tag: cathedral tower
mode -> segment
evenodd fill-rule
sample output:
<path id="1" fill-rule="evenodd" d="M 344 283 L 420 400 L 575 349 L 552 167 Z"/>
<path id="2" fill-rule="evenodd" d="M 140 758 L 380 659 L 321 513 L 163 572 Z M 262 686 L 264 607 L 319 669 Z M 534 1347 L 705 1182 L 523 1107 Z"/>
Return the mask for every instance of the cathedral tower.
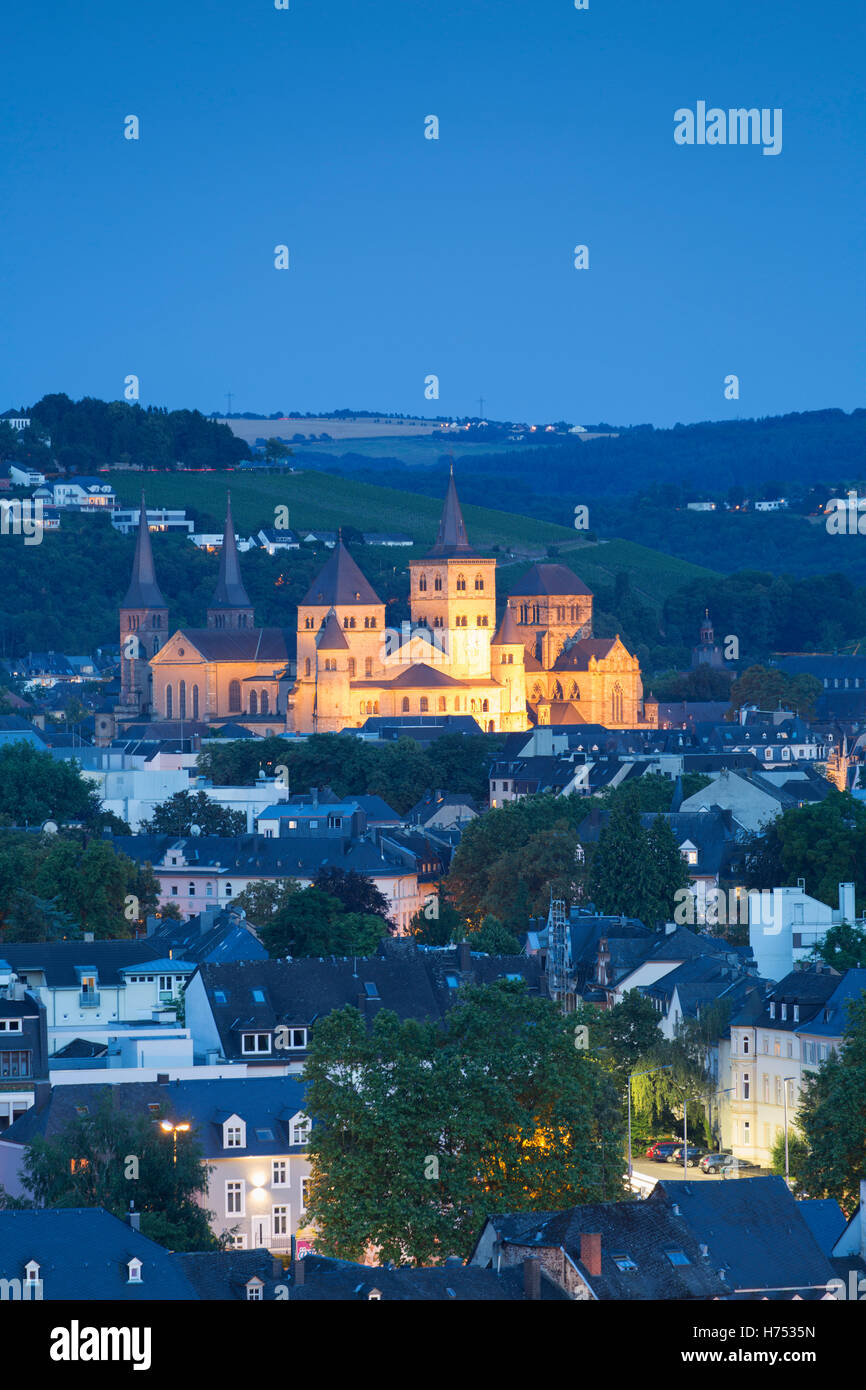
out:
<path id="1" fill-rule="evenodd" d="M 148 661 L 162 647 L 168 635 L 168 608 L 156 581 L 145 499 L 142 492 L 138 529 L 131 581 L 120 608 L 121 698 L 118 712 L 121 718 L 150 715 L 152 708 L 152 679 Z"/>
<path id="2" fill-rule="evenodd" d="M 228 493 L 223 542 L 220 554 L 219 569 L 217 584 L 207 611 L 207 627 L 231 630 L 250 629 L 254 626 L 253 608 L 242 581 L 232 516 L 230 498 Z"/>
<path id="3" fill-rule="evenodd" d="M 412 621 L 428 626 L 435 642 L 445 649 L 450 676 L 460 679 L 483 678 L 490 675 L 490 643 L 495 627 L 495 559 L 482 556 L 469 544 L 451 466 L 451 476 L 435 543 L 423 558 L 410 563 Z"/>

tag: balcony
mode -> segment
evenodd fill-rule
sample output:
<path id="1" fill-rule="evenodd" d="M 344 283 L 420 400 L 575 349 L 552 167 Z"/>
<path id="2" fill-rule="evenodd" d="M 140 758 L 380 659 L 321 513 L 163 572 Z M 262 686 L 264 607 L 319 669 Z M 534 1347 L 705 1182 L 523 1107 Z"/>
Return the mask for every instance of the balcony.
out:
<path id="1" fill-rule="evenodd" d="M 100 992 L 91 990 L 81 990 L 79 993 L 79 1007 L 84 1008 L 98 1008 L 100 1005 Z"/>
<path id="2" fill-rule="evenodd" d="M 270 1252 L 290 1252 L 292 1236 L 288 1235 L 271 1235 L 267 1242 L 267 1247 Z"/>

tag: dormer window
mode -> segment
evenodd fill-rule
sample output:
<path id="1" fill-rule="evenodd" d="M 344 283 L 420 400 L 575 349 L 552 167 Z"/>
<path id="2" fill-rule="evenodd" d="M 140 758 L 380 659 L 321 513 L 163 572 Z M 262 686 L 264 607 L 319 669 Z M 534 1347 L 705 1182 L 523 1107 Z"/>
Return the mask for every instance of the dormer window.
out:
<path id="1" fill-rule="evenodd" d="M 372 1288 L 369 1292 L 368 1297 L 368 1301 L 381 1301 L 382 1296 L 381 1291 L 377 1288 Z"/>
<path id="2" fill-rule="evenodd" d="M 786 1002 L 781 1002 L 780 1008 L 781 1010 L 780 1016 L 782 1021 L 786 1021 L 787 1017 L 787 1006 Z"/>
<path id="3" fill-rule="evenodd" d="M 32 1288 L 40 1283 L 40 1266 L 38 1262 L 31 1260 L 25 1266 L 25 1273 L 24 1284 Z"/>
<path id="4" fill-rule="evenodd" d="M 292 1119 L 290 1123 L 290 1129 L 291 1145 L 298 1146 L 304 1145 L 308 1142 L 311 1124 L 309 1118 L 299 1111 Z"/>
<path id="5" fill-rule="evenodd" d="M 775 1011 L 775 1002 L 771 1000 L 769 1003 L 769 1014 L 770 1018 L 774 1020 L 776 1016 Z"/>
<path id="6" fill-rule="evenodd" d="M 142 1283 L 142 1261 L 136 1258 L 132 1258 L 127 1264 L 128 1276 L 127 1283 Z"/>
<path id="7" fill-rule="evenodd" d="M 799 1005 L 795 1002 L 792 1007 L 793 1011 L 793 1021 L 799 1022 Z"/>
<path id="8" fill-rule="evenodd" d="M 263 1301 L 263 1281 L 254 1276 L 246 1283 L 246 1293 L 247 1301 Z"/>
<path id="9" fill-rule="evenodd" d="M 270 1032 L 242 1033 L 241 1050 L 243 1054 L 269 1054 L 271 1050 L 271 1037 Z"/>
<path id="10" fill-rule="evenodd" d="M 223 1148 L 228 1149 L 244 1149 L 246 1145 L 246 1124 L 237 1114 L 228 1117 L 223 1123 Z"/>

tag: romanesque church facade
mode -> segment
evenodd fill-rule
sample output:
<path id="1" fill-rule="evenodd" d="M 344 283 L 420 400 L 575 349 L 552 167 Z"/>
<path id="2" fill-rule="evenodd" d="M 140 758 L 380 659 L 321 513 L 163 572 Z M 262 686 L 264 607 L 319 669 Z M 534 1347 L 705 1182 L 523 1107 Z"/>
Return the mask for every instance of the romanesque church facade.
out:
<path id="1" fill-rule="evenodd" d="M 496 561 L 470 545 L 452 474 L 434 546 L 422 558 L 409 562 L 411 621 L 394 630 L 387 625 L 386 607 L 340 540 L 299 605 L 296 636 L 284 628 L 257 628 L 242 578 L 229 503 L 216 590 L 207 611 L 207 626 L 168 633 L 168 610 L 157 582 L 143 504 L 132 579 L 120 611 L 121 687 L 117 724 L 160 723 L 240 724 L 257 733 L 330 732 L 361 726 L 370 716 L 470 715 L 484 732 L 521 731 L 538 724 L 593 723 L 616 729 L 647 724 L 639 665 L 618 637 L 603 639 L 592 636 L 592 594 L 571 570 L 559 563 L 536 563 L 511 592 L 498 629 L 496 623 Z"/>

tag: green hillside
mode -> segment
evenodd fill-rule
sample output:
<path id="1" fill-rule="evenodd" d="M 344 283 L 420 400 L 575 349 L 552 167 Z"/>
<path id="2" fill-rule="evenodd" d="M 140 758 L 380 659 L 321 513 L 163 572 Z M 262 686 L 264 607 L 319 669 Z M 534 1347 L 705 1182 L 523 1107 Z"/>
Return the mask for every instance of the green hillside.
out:
<path id="1" fill-rule="evenodd" d="M 363 531 L 400 531 L 412 536 L 418 547 L 391 552 L 400 568 L 434 541 L 442 504 L 438 499 L 313 471 L 285 475 L 235 472 L 135 474 L 116 472 L 109 475 L 122 502 L 132 505 L 144 484 L 149 504 L 193 508 L 199 515 L 199 524 L 222 526 L 226 489 L 230 487 L 234 519 L 239 533 L 249 533 L 274 523 L 275 507 L 287 506 L 291 528 L 335 529 L 346 524 Z M 519 514 L 468 505 L 462 507 L 470 539 L 483 551 L 494 550 L 515 561 L 505 569 L 518 575 L 518 565 L 545 558 L 551 545 L 590 587 L 612 584 L 618 570 L 629 572 L 633 588 L 652 608 L 658 608 L 668 594 L 689 581 L 715 573 L 632 542 L 616 540 L 594 543 L 581 539 L 575 530 Z"/>

